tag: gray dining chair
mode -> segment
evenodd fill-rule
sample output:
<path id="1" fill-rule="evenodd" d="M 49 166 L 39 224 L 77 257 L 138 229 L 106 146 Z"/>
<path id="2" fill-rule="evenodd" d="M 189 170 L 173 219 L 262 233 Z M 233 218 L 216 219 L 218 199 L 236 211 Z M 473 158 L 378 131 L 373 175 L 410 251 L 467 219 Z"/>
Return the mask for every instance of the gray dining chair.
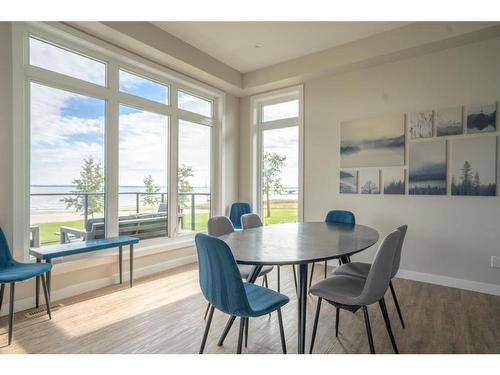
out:
<path id="1" fill-rule="evenodd" d="M 389 285 L 391 292 L 397 311 L 401 323 L 403 328 L 405 328 L 405 324 L 402 315 L 401 311 L 392 281 L 392 280 L 398 272 L 400 266 L 401 256 L 404 240 L 406 235 L 408 226 L 404 225 L 397 228 L 401 235 L 399 241 L 397 250 L 395 255 L 394 260 L 392 267 L 391 278 Z M 366 279 L 369 273 L 372 264 L 367 263 L 355 262 L 351 263 L 347 263 L 337 268 L 334 274 L 339 275 L 344 275 L 358 277 Z"/>
<path id="2" fill-rule="evenodd" d="M 234 227 L 232 223 L 228 217 L 224 216 L 217 216 L 209 219 L 207 228 L 208 234 L 218 237 L 229 234 L 235 231 Z M 238 266 L 242 279 L 248 279 L 254 268 L 254 266 L 250 265 L 238 265 Z M 262 285 L 268 288 L 268 283 L 267 274 L 273 270 L 273 266 L 264 266 L 258 276 L 263 276 L 263 281 Z M 204 319 L 206 319 L 210 308 L 210 304 L 208 304 L 205 314 Z"/>
<path id="3" fill-rule="evenodd" d="M 371 354 L 375 354 L 375 351 L 369 318 L 367 306 L 372 304 L 378 301 L 395 354 L 399 353 L 393 334 L 387 312 L 384 296 L 389 286 L 392 271 L 393 263 L 401 235 L 400 230 L 396 230 L 385 237 L 377 251 L 372 265 L 366 279 L 358 277 L 335 274 L 331 277 L 316 284 L 311 288 L 310 293 L 318 297 L 317 307 L 313 329 L 310 350 L 312 354 L 316 334 L 322 300 L 325 300 L 336 307 L 337 322 L 338 321 L 339 309 L 345 309 L 354 313 L 361 308 L 363 309 L 365 323 L 368 339 Z M 338 329 L 335 335 L 338 336 Z"/>
<path id="4" fill-rule="evenodd" d="M 241 216 L 241 226 L 243 230 L 255 228 L 263 226 L 263 223 L 259 215 L 254 213 L 249 213 Z M 280 292 L 280 266 L 277 266 L 277 291 Z M 292 265 L 293 269 L 294 280 L 295 286 L 297 292 L 297 279 L 295 265 Z"/>

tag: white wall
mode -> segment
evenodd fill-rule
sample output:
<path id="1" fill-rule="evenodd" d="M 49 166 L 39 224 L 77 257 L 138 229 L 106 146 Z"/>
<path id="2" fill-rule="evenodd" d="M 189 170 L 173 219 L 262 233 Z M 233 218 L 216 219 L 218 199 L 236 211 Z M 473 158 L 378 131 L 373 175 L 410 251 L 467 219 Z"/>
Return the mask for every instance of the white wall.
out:
<path id="1" fill-rule="evenodd" d="M 345 74 L 327 76 L 305 82 L 304 189 L 304 221 L 323 220 L 327 211 L 334 208 L 353 210 L 359 223 L 375 227 L 383 235 L 404 222 L 410 226 L 402 260 L 402 269 L 438 276 L 423 275 L 425 279 L 461 286 L 475 285 L 477 289 L 486 290 L 490 286 L 478 283 L 493 284 L 494 293 L 500 292 L 500 270 L 490 268 L 490 255 L 500 255 L 500 197 L 375 196 L 339 194 L 339 153 L 340 121 L 369 117 L 387 113 L 431 109 L 452 105 L 487 103 L 500 99 L 500 37 L 460 47 Z M 248 98 L 240 98 L 240 122 L 240 165 L 245 173 L 240 174 L 240 199 L 249 199 L 249 185 L 250 171 L 242 168 L 249 163 L 250 132 Z M 372 259 L 374 248 L 355 258 L 367 261 Z M 463 282 L 446 278 L 468 280 Z"/>

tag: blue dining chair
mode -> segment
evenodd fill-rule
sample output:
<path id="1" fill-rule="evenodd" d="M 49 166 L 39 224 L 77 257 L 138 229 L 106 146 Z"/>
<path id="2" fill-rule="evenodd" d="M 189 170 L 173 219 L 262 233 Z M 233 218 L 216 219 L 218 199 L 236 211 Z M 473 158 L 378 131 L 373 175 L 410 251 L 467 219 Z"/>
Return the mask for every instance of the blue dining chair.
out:
<path id="1" fill-rule="evenodd" d="M 250 204 L 245 202 L 236 202 L 231 205 L 230 214 L 229 216 L 232 223 L 235 229 L 242 229 L 241 222 L 241 216 L 252 212 Z"/>
<path id="2" fill-rule="evenodd" d="M 283 353 L 286 354 L 286 348 L 281 311 L 281 307 L 289 302 L 289 298 L 282 294 L 266 288 L 251 283 L 243 282 L 235 260 L 229 246 L 222 240 L 206 234 L 198 233 L 195 238 L 199 265 L 199 283 L 204 296 L 211 306 L 199 353 L 203 353 L 215 308 L 220 311 L 233 316 L 240 317 L 240 324 L 238 341 L 237 354 L 241 354 L 244 330 L 249 318 L 257 317 L 277 311 Z"/>
<path id="3" fill-rule="evenodd" d="M 353 213 L 349 211 L 343 210 L 332 210 L 327 213 L 325 220 L 326 223 L 351 225 L 354 226 L 355 224 L 355 217 Z M 311 287 L 313 278 L 315 263 L 313 263 L 312 266 L 310 279 L 309 284 L 309 288 Z M 324 277 L 326 280 L 327 274 L 327 261 L 325 261 Z M 339 258 L 339 265 L 343 264 Z M 347 257 L 347 260 L 350 261 L 349 257 Z"/>
<path id="4" fill-rule="evenodd" d="M 20 263 L 14 260 L 9 249 L 7 241 L 1 228 L 0 229 L 0 311 L 2 304 L 5 287 L 5 284 L 10 284 L 9 319 L 8 344 L 9 346 L 12 340 L 14 311 L 14 299 L 15 283 L 39 276 L 41 277 L 42 281 L 48 315 L 50 320 L 51 318 L 50 304 L 47 286 L 46 284 L 45 273 L 51 270 L 53 264 L 47 263 Z"/>

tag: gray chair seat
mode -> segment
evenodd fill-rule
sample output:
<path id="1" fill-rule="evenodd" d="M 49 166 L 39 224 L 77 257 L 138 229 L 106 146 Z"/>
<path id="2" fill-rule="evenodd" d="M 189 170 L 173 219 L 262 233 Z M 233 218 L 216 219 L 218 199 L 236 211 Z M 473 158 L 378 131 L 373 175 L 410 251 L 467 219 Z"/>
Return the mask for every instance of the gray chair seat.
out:
<path id="1" fill-rule="evenodd" d="M 242 278 L 247 279 L 253 270 L 255 266 L 249 265 L 238 265 L 239 270 Z M 273 266 L 263 266 L 261 272 L 259 273 L 259 277 L 264 275 L 267 274 L 273 270 Z"/>
<path id="2" fill-rule="evenodd" d="M 351 276 L 366 279 L 369 273 L 372 264 L 366 263 L 357 262 L 348 263 L 344 264 L 339 267 L 334 271 L 334 275 L 338 275 Z"/>
<path id="3" fill-rule="evenodd" d="M 321 281 L 311 287 L 310 292 L 311 294 L 326 300 L 345 305 L 357 305 L 359 302 L 359 298 L 364 288 L 366 280 L 356 277 L 341 275 L 335 275 L 327 279 Z"/>

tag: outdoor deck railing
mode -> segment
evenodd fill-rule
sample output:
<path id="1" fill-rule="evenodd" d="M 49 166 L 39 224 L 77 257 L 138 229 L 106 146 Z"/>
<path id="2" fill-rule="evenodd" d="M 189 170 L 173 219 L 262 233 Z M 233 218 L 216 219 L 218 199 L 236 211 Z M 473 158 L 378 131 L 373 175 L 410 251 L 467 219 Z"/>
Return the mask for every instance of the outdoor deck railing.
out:
<path id="1" fill-rule="evenodd" d="M 56 193 L 31 193 L 30 196 L 32 197 L 53 196 L 51 197 L 60 196 L 83 197 L 83 209 L 84 223 L 87 222 L 89 214 L 88 215 L 89 197 L 92 196 L 100 196 L 104 197 L 104 193 L 92 192 L 78 192 L 60 193 L 54 192 Z M 196 196 L 203 196 L 207 197 L 209 202 L 211 193 L 180 192 L 176 194 L 181 197 L 190 197 L 190 205 L 187 205 L 190 210 L 191 218 L 191 230 L 195 231 L 196 225 Z M 165 203 L 168 198 L 168 193 L 158 192 L 160 193 L 132 192 L 122 192 L 118 195 L 135 195 L 135 212 L 139 215 L 141 206 L 141 196 L 153 195 L 160 196 L 160 203 Z M 184 221 L 181 221 L 181 229 L 184 229 Z M 183 207 L 187 204 L 183 203 Z"/>

